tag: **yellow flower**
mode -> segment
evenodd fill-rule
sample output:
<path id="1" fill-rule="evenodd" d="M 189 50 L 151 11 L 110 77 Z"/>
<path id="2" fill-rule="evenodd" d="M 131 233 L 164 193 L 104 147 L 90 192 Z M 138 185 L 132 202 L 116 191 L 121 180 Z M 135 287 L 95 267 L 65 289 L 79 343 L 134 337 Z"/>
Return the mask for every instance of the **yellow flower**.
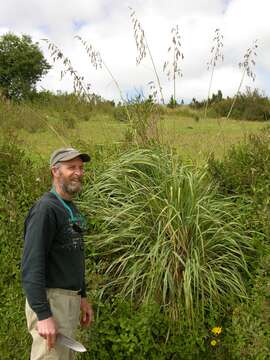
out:
<path id="1" fill-rule="evenodd" d="M 213 327 L 211 331 L 212 331 L 212 333 L 216 334 L 214 335 L 219 335 L 222 331 L 222 327 Z"/>
<path id="2" fill-rule="evenodd" d="M 216 346 L 217 345 L 217 341 L 216 340 L 212 340 L 211 343 L 212 346 Z"/>

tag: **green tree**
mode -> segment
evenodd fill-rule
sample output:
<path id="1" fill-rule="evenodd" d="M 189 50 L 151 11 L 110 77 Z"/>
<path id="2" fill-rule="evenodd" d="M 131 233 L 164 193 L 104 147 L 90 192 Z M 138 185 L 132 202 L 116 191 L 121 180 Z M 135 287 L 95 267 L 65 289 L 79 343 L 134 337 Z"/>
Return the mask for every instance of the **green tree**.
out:
<path id="1" fill-rule="evenodd" d="M 17 100 L 27 98 L 35 89 L 36 84 L 48 71 L 51 67 L 46 60 L 37 43 L 33 43 L 31 37 L 26 35 L 18 36 L 12 33 L 7 33 L 0 37 L 0 91 L 4 97 Z"/>
<path id="2" fill-rule="evenodd" d="M 218 90 L 217 94 L 213 93 L 212 96 L 212 98 L 210 100 L 210 104 L 221 101 L 223 99 L 223 95 L 221 90 Z"/>
<path id="3" fill-rule="evenodd" d="M 173 95 L 172 94 L 169 102 L 167 106 L 170 108 L 175 108 L 177 105 L 177 101 L 175 99 Z"/>

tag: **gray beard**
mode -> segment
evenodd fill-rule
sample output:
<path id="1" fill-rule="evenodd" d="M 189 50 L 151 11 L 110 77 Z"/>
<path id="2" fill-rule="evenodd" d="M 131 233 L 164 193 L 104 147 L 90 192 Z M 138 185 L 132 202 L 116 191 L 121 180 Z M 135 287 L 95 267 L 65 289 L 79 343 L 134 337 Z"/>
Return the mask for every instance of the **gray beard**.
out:
<path id="1" fill-rule="evenodd" d="M 80 182 L 76 183 L 73 184 L 71 183 L 65 184 L 67 183 L 61 183 L 61 187 L 62 191 L 70 195 L 73 195 L 81 191 L 82 189 L 82 183 Z"/>

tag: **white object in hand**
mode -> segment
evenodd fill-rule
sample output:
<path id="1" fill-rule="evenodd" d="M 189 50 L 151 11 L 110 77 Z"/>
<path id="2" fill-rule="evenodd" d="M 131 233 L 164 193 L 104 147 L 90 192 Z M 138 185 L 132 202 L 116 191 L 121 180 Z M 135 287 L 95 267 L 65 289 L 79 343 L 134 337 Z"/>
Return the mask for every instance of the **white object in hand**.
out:
<path id="1" fill-rule="evenodd" d="M 86 352 L 87 350 L 81 343 L 75 340 L 60 333 L 58 333 L 57 337 L 56 342 L 69 348 L 77 352 Z"/>

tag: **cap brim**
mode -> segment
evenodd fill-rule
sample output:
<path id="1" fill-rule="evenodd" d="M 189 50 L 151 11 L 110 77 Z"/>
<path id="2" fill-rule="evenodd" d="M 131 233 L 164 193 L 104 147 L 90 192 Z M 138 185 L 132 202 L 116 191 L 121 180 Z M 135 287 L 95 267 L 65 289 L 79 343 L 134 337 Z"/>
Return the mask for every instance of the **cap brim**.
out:
<path id="1" fill-rule="evenodd" d="M 81 153 L 77 152 L 79 153 L 68 154 L 62 158 L 58 161 L 56 162 L 63 162 L 68 161 L 74 159 L 78 157 L 84 162 L 89 162 L 91 159 L 89 155 L 85 153 Z"/>

